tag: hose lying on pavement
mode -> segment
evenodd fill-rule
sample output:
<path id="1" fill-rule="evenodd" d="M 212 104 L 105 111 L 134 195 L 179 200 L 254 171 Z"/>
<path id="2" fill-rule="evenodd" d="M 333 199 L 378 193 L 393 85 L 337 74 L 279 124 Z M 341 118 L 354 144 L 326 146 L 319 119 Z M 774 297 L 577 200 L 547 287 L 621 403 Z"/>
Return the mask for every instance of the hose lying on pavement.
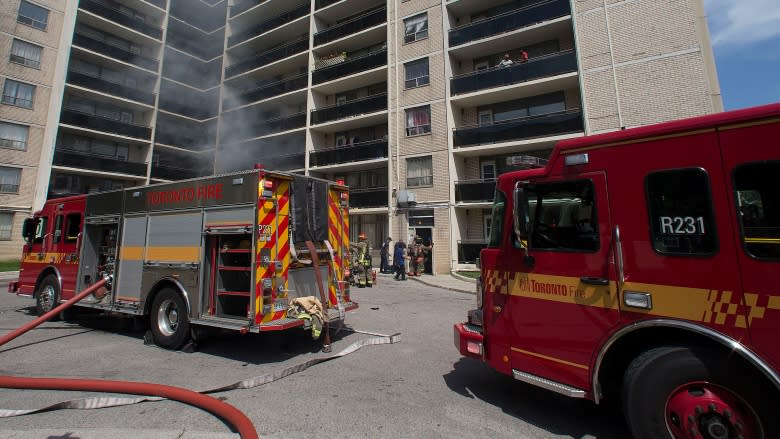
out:
<path id="1" fill-rule="evenodd" d="M 234 407 L 217 399 L 187 389 L 150 383 L 82 379 L 40 378 L 0 376 L 0 387 L 23 389 L 52 390 L 75 390 L 159 396 L 178 401 L 200 408 L 217 416 L 235 429 L 242 439 L 255 439 L 259 437 L 253 425 L 247 416 Z M 36 327 L 84 298 L 105 284 L 108 280 L 104 279 L 84 290 L 74 297 L 31 322 L 26 324 L 10 333 L 0 337 L 0 346 L 16 338 L 31 329 Z"/>

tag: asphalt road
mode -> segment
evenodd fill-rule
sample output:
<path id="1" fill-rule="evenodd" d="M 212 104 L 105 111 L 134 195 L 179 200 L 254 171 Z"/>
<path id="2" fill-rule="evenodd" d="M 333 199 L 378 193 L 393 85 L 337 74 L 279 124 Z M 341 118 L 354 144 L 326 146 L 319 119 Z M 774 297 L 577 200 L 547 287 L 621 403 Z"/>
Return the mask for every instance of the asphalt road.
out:
<path id="1" fill-rule="evenodd" d="M 284 438 L 582 438 L 629 438 L 620 413 L 585 401 L 570 399 L 530 386 L 490 370 L 478 361 L 462 358 L 453 345 L 452 324 L 465 318 L 466 312 L 474 303 L 473 295 L 447 291 L 412 281 L 396 282 L 384 275 L 374 288 L 352 290 L 361 307 L 347 315 L 347 326 L 358 330 L 389 334 L 402 332 L 402 343 L 367 347 L 345 357 L 317 365 L 299 373 L 261 387 L 214 394 L 249 415 L 261 437 Z M 114 318 L 94 316 L 73 322 L 49 322 L 0 348 L 0 374 L 39 377 L 84 377 L 160 383 L 200 390 L 217 387 L 274 371 L 322 356 L 318 345 L 302 333 L 222 335 L 204 340 L 196 353 L 173 352 L 142 344 L 143 333 Z M 208 413 L 176 402 L 165 401 L 94 410 L 61 410 L 0 420 L 0 437 L 95 437 L 122 432 L 128 437 L 209 437 L 232 437 L 226 425 Z M 95 394 L 86 393 L 0 389 L 0 409 L 28 409 Z M 0 334 L 13 329 L 33 318 L 32 300 L 5 293 L 5 284 L 0 282 Z M 343 331 L 333 339 L 334 353 L 369 335 Z"/>

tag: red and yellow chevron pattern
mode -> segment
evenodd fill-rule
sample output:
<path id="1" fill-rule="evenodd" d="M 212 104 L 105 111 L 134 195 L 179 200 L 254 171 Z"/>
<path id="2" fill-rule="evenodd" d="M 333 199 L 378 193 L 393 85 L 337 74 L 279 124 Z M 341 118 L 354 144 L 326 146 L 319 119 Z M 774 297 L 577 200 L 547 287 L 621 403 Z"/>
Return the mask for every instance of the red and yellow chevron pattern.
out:
<path id="1" fill-rule="evenodd" d="M 290 182 L 286 179 L 272 179 L 266 175 L 261 175 L 258 185 L 258 230 L 256 248 L 256 264 L 255 277 L 256 281 L 255 318 L 255 323 L 260 324 L 284 318 L 286 314 L 286 305 L 275 311 L 274 306 L 275 301 L 286 297 L 288 286 L 287 282 L 290 260 L 289 243 L 289 220 Z M 272 284 L 270 297 L 264 297 L 263 282 L 269 278 Z M 273 186 L 271 198 L 264 197 L 263 193 L 269 180 Z M 277 271 L 277 261 L 281 262 L 281 270 Z M 265 305 L 270 305 L 270 311 L 264 312 Z"/>
<path id="2" fill-rule="evenodd" d="M 340 294 L 340 298 L 342 302 L 349 302 L 349 288 L 345 281 L 345 269 L 348 264 L 349 258 L 349 214 L 347 204 L 348 192 L 344 189 L 331 187 L 329 191 L 328 203 L 329 227 L 329 233 L 328 240 L 332 244 L 334 252 L 334 260 L 329 269 L 329 301 L 332 305 L 337 303 L 337 294 Z M 344 202 L 344 207 L 342 207 L 342 199 Z"/>

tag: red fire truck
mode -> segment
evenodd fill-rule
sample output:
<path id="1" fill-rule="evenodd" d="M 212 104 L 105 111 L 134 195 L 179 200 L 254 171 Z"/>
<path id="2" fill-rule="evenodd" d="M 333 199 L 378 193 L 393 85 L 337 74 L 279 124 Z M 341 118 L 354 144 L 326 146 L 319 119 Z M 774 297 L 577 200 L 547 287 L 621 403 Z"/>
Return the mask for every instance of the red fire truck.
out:
<path id="1" fill-rule="evenodd" d="M 42 210 L 24 222 L 23 233 L 25 240 L 19 279 L 8 287 L 10 292 L 35 297 L 37 312 L 42 313 L 106 276 L 112 280 L 110 289 L 101 289 L 78 304 L 83 307 L 148 318 L 155 344 L 176 350 L 189 340 L 193 327 L 210 326 L 247 332 L 274 331 L 311 325 L 311 319 L 290 318 L 287 314 L 289 304 L 297 298 L 313 296 L 322 304 L 324 320 L 343 320 L 345 311 L 358 307 L 350 300 L 348 284 L 344 281 L 346 264 L 349 260 L 348 221 L 348 189 L 342 185 L 315 178 L 258 169 L 249 171 L 113 191 L 48 200 Z"/>
<path id="2" fill-rule="evenodd" d="M 780 438 L 778 427 L 780 392 L 780 298 L 776 270 L 780 269 L 780 185 L 774 180 L 780 172 L 780 104 L 764 106 L 559 142 L 545 167 L 509 172 L 498 177 L 489 245 L 481 251 L 476 308 L 468 313 L 468 322 L 454 325 L 454 343 L 463 355 L 483 360 L 491 367 L 518 380 L 572 397 L 620 403 L 635 438 Z"/>

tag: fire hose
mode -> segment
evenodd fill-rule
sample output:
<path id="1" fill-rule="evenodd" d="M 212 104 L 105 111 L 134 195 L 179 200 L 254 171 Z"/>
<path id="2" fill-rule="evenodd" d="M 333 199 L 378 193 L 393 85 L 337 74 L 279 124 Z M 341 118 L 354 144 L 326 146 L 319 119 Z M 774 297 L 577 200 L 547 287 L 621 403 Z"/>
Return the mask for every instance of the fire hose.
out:
<path id="1" fill-rule="evenodd" d="M 76 390 L 158 396 L 185 403 L 202 409 L 215 415 L 230 425 L 239 434 L 242 439 L 254 439 L 259 437 L 254 426 L 247 416 L 234 407 L 215 398 L 186 389 L 171 386 L 149 383 L 80 379 L 45 378 L 0 376 L 0 387 L 22 389 L 51 390 Z M 71 299 L 51 310 L 42 316 L 5 335 L 0 338 L 0 346 L 16 338 L 26 332 L 38 326 L 76 303 L 107 283 L 107 279 L 103 279 L 84 290 Z"/>

